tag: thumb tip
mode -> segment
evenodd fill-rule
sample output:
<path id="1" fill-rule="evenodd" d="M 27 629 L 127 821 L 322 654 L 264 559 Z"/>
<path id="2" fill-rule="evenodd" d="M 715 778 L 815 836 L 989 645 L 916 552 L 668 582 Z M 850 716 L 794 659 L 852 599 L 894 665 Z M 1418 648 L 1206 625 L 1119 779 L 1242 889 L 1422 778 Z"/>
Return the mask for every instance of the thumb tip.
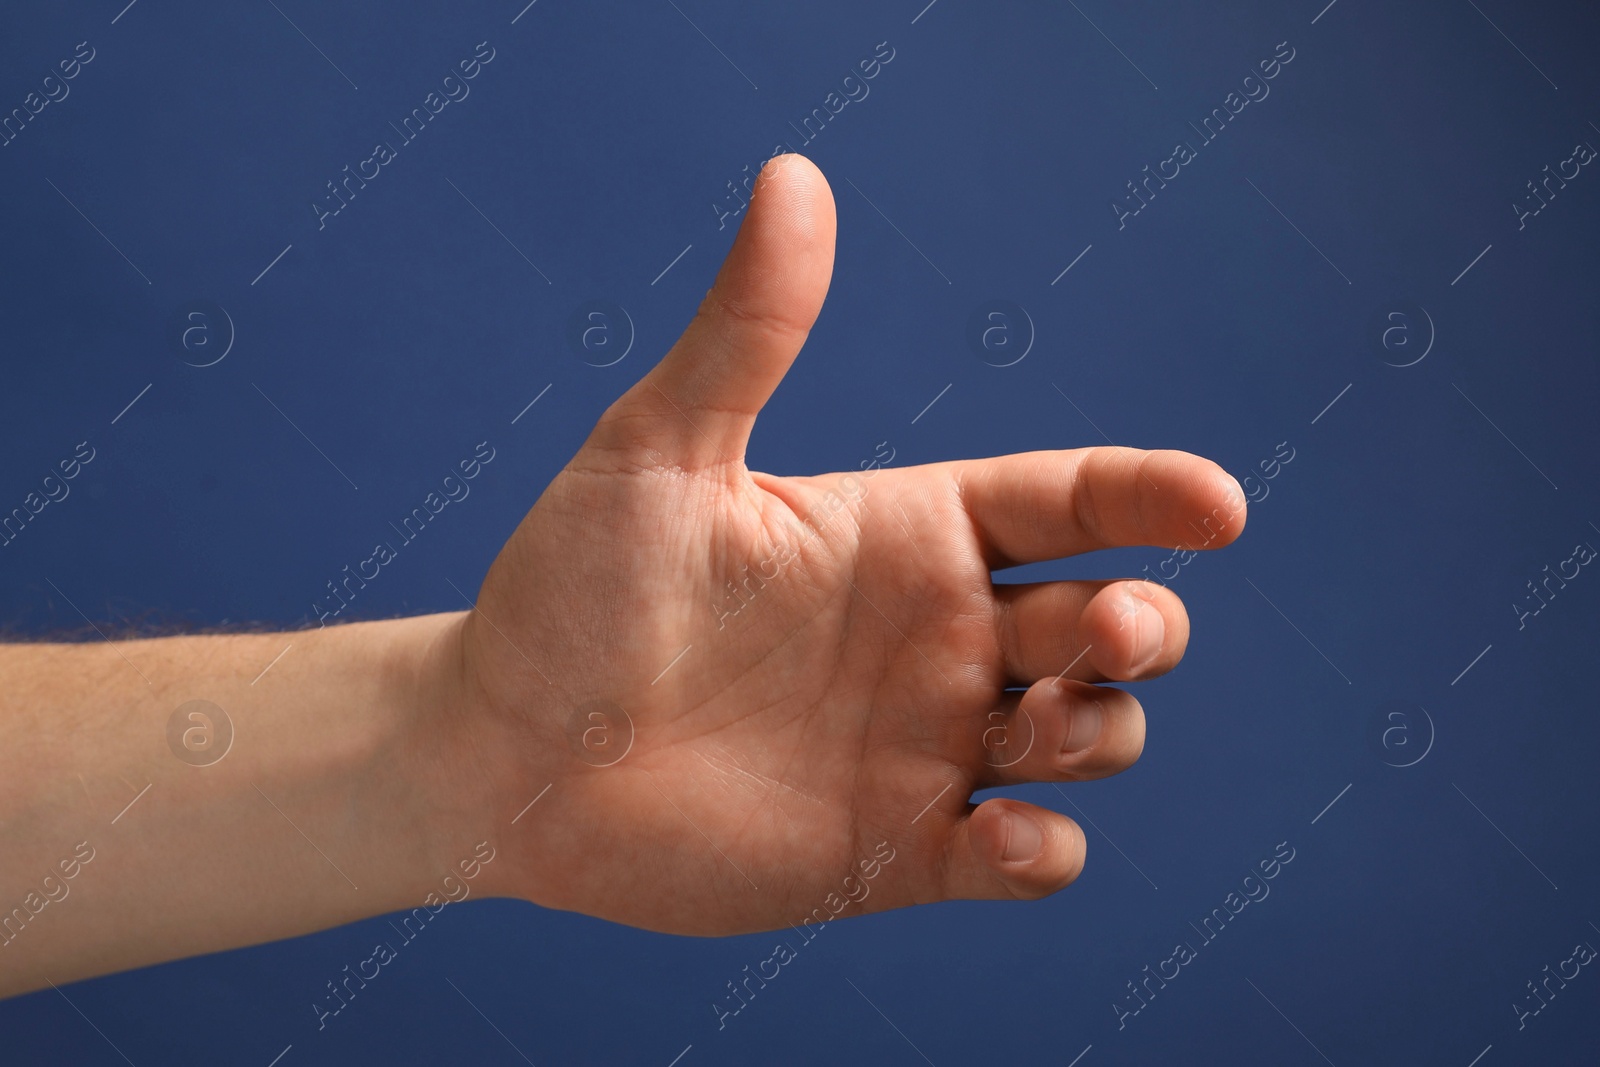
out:
<path id="1" fill-rule="evenodd" d="M 797 152 L 785 152 L 769 158 L 763 166 L 757 180 L 763 184 L 772 181 L 816 181 L 826 187 L 827 183 L 819 167 L 806 156 Z"/>
<path id="2" fill-rule="evenodd" d="M 786 153 L 770 158 L 761 170 L 752 197 L 752 211 L 759 209 L 763 216 L 778 223 L 790 237 L 811 242 L 822 241 L 831 246 L 836 232 L 836 211 L 831 187 L 820 169 L 808 157 L 795 153 Z"/>

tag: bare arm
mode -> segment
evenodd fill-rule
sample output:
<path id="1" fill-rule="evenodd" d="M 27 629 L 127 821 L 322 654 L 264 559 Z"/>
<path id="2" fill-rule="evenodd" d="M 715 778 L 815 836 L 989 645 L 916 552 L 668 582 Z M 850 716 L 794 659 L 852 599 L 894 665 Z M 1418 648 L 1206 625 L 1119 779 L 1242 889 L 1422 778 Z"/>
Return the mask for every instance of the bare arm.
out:
<path id="1" fill-rule="evenodd" d="M 430 892 L 444 896 L 443 880 L 497 832 L 483 799 L 484 776 L 472 773 L 471 736 L 453 735 L 449 716 L 461 703 L 447 694 L 459 661 L 459 613 L 295 633 L 0 647 L 0 927 L 0 996 L 162 960 L 295 935 L 422 903 Z"/>

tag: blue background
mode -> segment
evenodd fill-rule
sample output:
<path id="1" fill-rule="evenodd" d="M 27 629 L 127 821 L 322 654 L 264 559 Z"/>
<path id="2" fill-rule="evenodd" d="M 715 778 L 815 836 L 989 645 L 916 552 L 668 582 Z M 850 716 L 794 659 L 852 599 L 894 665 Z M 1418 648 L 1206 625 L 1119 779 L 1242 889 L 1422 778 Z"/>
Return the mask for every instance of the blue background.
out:
<path id="1" fill-rule="evenodd" d="M 722 1032 L 709 1006 L 774 939 L 679 940 L 500 900 L 456 907 L 320 1034 L 310 1006 L 330 977 L 386 936 L 383 920 L 79 985 L 0 1003 L 6 1062 L 271 1063 L 453 1063 L 1017 1063 L 1509 1064 L 1594 1062 L 1600 978 L 1587 970 L 1519 1032 L 1526 983 L 1600 936 L 1595 669 L 1600 579 L 1586 570 L 1520 630 L 1515 605 L 1581 541 L 1599 546 L 1596 275 L 1600 179 L 1589 166 L 1521 230 L 1512 204 L 1581 142 L 1600 145 L 1594 6 L 1461 0 L 1078 4 L 952 0 L 759 6 L 728 0 L 424 4 L 100 1 L 10 7 L 0 18 L 0 113 L 8 113 L 85 39 L 96 57 L 0 154 L 0 505 L 9 510 L 84 439 L 97 459 L 0 557 L 4 620 L 28 635 L 83 628 L 51 583 L 105 628 L 312 623 L 311 601 L 484 438 L 499 452 L 471 494 L 351 606 L 356 618 L 458 608 L 524 511 L 602 411 L 681 331 L 735 233 L 717 222 L 730 182 L 763 160 L 883 40 L 895 57 L 808 146 L 838 197 L 840 234 L 832 295 L 809 345 L 758 426 L 750 463 L 779 474 L 854 468 L 887 440 L 897 464 L 1113 442 L 1211 455 L 1242 479 L 1286 442 L 1295 458 L 1256 488 L 1246 536 L 1173 579 L 1196 624 L 1186 663 L 1138 690 L 1150 714 L 1149 746 L 1136 769 L 1104 783 L 1010 791 L 1081 819 L 1091 859 L 1076 887 L 1036 905 L 950 903 L 832 925 Z M 495 60 L 323 230 L 310 206 L 483 40 Z M 1287 40 L 1295 59 L 1122 230 L 1109 204 Z M 1284 840 L 1295 860 L 1124 1029 L 1112 1005 Z M 1029 576 L 1136 575 L 1169 554 L 1146 549 L 1031 568 Z M 596 300 L 612 307 L 604 359 L 569 340 L 569 322 Z M 994 300 L 1014 303 L 1002 359 L 967 340 Z M 214 311 L 186 350 L 170 330 L 200 300 L 226 308 L 234 345 L 211 367 L 230 328 Z"/>

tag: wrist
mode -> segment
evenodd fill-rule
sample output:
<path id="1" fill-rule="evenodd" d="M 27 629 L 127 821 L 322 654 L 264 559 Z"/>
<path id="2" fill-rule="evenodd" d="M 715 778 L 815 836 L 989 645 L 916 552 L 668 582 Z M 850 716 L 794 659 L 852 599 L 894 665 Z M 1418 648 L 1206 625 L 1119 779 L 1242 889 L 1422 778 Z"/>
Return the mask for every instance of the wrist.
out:
<path id="1" fill-rule="evenodd" d="M 470 646 L 474 620 L 470 611 L 395 620 L 384 673 L 406 709 L 399 763 L 418 850 L 406 860 L 412 898 L 396 906 L 412 907 L 428 899 L 453 901 L 473 897 L 507 896 L 529 899 L 533 889 L 524 871 L 513 870 L 514 839 L 524 838 L 528 819 L 515 820 L 535 794 L 519 799 L 534 776 L 528 767 L 543 747 L 530 745 L 521 717 L 503 712 L 479 681 L 471 665 Z"/>

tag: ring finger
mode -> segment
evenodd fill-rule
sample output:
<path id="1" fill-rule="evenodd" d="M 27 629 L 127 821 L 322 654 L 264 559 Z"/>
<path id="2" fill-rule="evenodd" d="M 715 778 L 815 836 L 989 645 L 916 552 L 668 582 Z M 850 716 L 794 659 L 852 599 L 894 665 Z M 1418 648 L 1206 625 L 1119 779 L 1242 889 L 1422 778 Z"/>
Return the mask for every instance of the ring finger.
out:
<path id="1" fill-rule="evenodd" d="M 995 585 L 997 636 L 1007 678 L 1013 685 L 1027 685 L 1040 678 L 1058 675 L 1089 682 L 1142 680 L 1170 671 L 1182 658 L 1189 636 L 1189 619 L 1181 600 L 1168 589 L 1152 581 L 1076 581 Z"/>
<path id="2" fill-rule="evenodd" d="M 1142 752 L 1145 736 L 1145 717 L 1140 703 L 1127 692 L 1053 677 L 1036 683 L 1025 694 L 1009 694 L 984 722 L 981 741 L 982 762 L 977 789 L 1030 782 L 1088 780 L 1114 775 L 1132 766 Z"/>

